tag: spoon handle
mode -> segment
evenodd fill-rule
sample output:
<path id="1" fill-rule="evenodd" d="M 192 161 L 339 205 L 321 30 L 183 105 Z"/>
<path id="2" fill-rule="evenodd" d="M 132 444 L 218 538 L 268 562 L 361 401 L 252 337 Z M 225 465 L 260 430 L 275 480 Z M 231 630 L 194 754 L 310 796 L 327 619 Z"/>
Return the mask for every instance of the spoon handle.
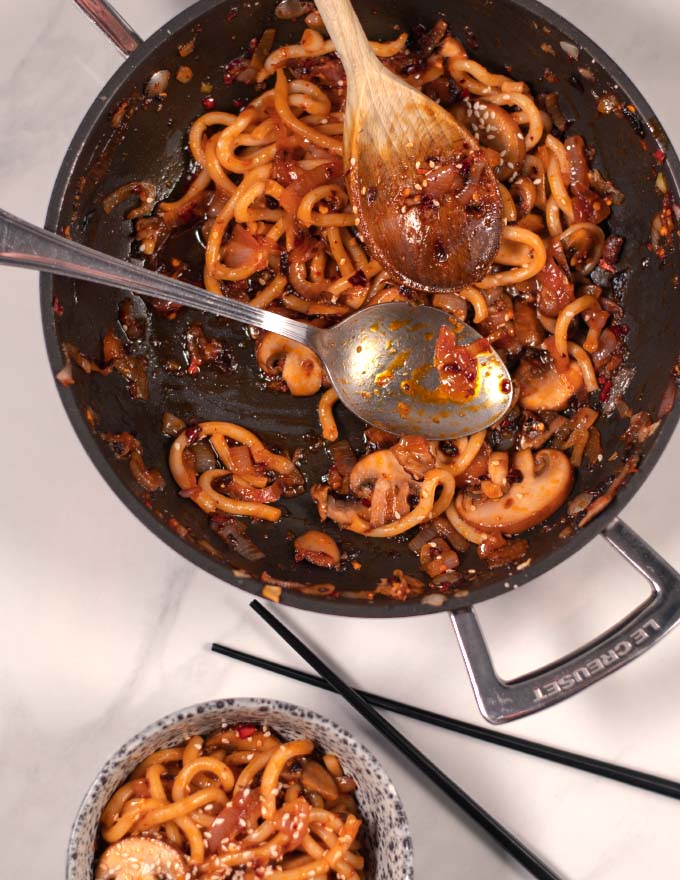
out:
<path id="1" fill-rule="evenodd" d="M 269 330 L 315 348 L 312 336 L 318 334 L 318 330 L 302 323 L 228 298 L 209 293 L 194 286 L 100 252 L 24 221 L 0 208 L 0 263 L 81 279 L 116 288 L 126 289 L 222 316 L 240 323 Z"/>
<path id="2" fill-rule="evenodd" d="M 350 0 L 318 0 L 316 6 L 322 17 L 325 26 L 343 63 L 348 82 L 366 71 L 370 64 L 380 67 Z"/>

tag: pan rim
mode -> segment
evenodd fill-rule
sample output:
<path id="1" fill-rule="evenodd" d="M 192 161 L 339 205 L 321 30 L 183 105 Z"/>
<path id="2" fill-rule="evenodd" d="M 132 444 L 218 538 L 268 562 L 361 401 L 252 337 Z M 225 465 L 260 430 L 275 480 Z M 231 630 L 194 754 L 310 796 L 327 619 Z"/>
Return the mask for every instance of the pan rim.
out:
<path id="1" fill-rule="evenodd" d="M 664 418 L 650 450 L 644 453 L 640 468 L 630 478 L 608 507 L 584 528 L 566 538 L 562 544 L 534 564 L 509 576 L 501 571 L 500 577 L 463 598 L 449 597 L 443 606 L 426 605 L 418 601 L 377 605 L 361 600 L 332 600 L 284 590 L 280 603 L 307 611 L 348 617 L 371 618 L 400 618 L 453 611 L 506 594 L 512 588 L 518 587 L 544 574 L 571 557 L 605 529 L 619 514 L 640 488 L 666 448 L 680 417 L 680 403 Z M 67 188 L 89 133 L 110 110 L 110 97 L 152 53 L 181 29 L 215 7 L 215 0 L 199 0 L 160 27 L 129 56 L 112 75 L 95 98 L 78 127 L 65 153 L 50 196 L 45 222 L 46 229 L 56 230 L 64 204 Z M 210 558 L 169 530 L 121 481 L 96 441 L 78 404 L 69 390 L 54 383 L 73 429 L 94 466 L 122 503 L 157 537 L 190 562 L 229 585 L 260 597 L 263 584 L 251 578 L 241 580 L 233 577 L 233 568 L 226 566 L 229 578 L 225 576 L 225 565 Z M 666 176 L 675 197 L 680 201 L 680 160 L 657 114 L 621 68 L 604 50 L 573 24 L 537 0 L 505 0 L 557 29 L 590 55 L 633 102 L 648 129 L 650 120 L 654 120 L 655 130 L 665 137 Z M 54 331 L 52 304 L 53 276 L 40 272 L 40 294 L 43 331 L 52 377 L 63 367 L 63 356 Z"/>

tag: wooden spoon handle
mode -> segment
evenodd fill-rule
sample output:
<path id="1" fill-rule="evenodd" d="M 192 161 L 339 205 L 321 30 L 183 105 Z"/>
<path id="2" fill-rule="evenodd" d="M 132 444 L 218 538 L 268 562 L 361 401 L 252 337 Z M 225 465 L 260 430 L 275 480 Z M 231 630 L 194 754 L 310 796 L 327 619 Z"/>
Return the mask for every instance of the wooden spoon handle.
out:
<path id="1" fill-rule="evenodd" d="M 351 0 L 317 0 L 316 5 L 322 17 L 325 26 L 343 63 L 348 82 L 370 71 L 372 66 L 381 67 L 371 47 L 360 22 L 352 6 Z"/>

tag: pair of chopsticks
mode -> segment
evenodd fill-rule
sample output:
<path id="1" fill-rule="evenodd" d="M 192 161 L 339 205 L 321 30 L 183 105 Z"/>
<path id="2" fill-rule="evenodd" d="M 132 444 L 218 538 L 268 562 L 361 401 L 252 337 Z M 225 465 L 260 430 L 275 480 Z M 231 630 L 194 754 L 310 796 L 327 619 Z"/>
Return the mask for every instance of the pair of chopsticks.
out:
<path id="1" fill-rule="evenodd" d="M 369 703 L 375 707 L 463 735 L 557 763 L 672 798 L 680 799 L 680 783 L 661 777 L 546 745 L 468 722 L 463 721 L 366 691 L 357 689 L 358 693 Z M 212 651 L 242 662 L 327 691 L 336 692 L 334 688 L 323 678 L 214 642 L 211 646 Z"/>
<path id="2" fill-rule="evenodd" d="M 558 875 L 534 853 L 434 764 L 373 707 L 377 706 L 441 727 L 581 769 L 676 798 L 680 798 L 680 785 L 672 781 L 557 749 L 453 719 L 369 693 L 354 690 L 347 684 L 271 612 L 255 599 L 250 605 L 288 644 L 320 674 L 321 678 L 217 644 L 212 645 L 213 651 L 327 690 L 336 691 L 448 796 L 484 829 L 498 843 L 538 880 L 559 880 Z"/>

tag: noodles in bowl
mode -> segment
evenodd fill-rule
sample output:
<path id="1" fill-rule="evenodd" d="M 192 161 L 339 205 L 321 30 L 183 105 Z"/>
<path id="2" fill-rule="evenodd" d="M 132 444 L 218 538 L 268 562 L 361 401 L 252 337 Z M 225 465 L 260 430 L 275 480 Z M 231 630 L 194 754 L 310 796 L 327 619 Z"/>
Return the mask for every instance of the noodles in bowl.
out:
<path id="1" fill-rule="evenodd" d="M 130 741 L 106 765 L 84 801 L 72 831 L 67 880 L 124 880 L 133 869 L 144 877 L 257 880 L 270 876 L 293 880 L 318 877 L 330 880 L 388 880 L 393 846 L 401 876 L 412 878 L 411 847 L 404 815 L 395 790 L 374 758 L 347 733 L 314 713 L 284 703 L 262 700 L 224 700 L 197 706 L 164 718 Z"/>

